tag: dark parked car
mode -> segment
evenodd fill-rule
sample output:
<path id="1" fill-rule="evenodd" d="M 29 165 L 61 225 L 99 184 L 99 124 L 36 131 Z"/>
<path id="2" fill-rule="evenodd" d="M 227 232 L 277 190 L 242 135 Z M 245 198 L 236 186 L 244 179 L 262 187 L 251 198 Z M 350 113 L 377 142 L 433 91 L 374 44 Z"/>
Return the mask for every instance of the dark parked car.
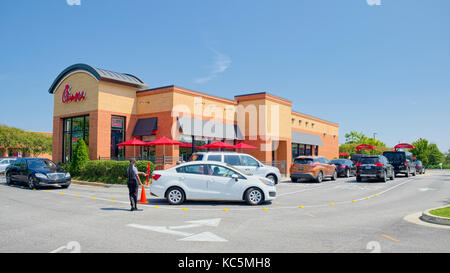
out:
<path id="1" fill-rule="evenodd" d="M 416 173 L 423 174 L 425 173 L 425 168 L 422 162 L 418 160 L 416 162 L 415 160 L 416 168 Z"/>
<path id="2" fill-rule="evenodd" d="M 37 188 L 41 186 L 58 185 L 64 188 L 68 188 L 71 183 L 71 178 L 70 174 L 59 167 L 49 159 L 37 158 L 18 158 L 15 162 L 6 169 L 6 180 L 7 184 L 22 183 L 26 183 L 30 189 Z"/>
<path id="3" fill-rule="evenodd" d="M 338 175 L 339 176 L 349 177 L 353 175 L 355 176 L 356 174 L 356 164 L 354 164 L 351 160 L 347 159 L 334 159 L 336 160 L 332 160 L 330 163 L 335 165 L 337 167 Z"/>
<path id="4" fill-rule="evenodd" d="M 399 174 L 400 173 L 405 174 L 406 177 L 409 177 L 411 173 L 414 177 L 416 174 L 416 169 L 412 153 L 403 151 L 387 151 L 382 154 L 389 160 L 390 164 L 394 166 L 395 175 Z"/>
<path id="5" fill-rule="evenodd" d="M 394 167 L 391 165 L 386 157 L 381 155 L 376 155 L 370 156 L 366 155 L 366 156 L 361 157 L 357 165 L 357 174 L 356 178 L 357 182 L 360 182 L 362 178 L 375 178 L 385 183 L 389 177 L 393 181 L 395 177 Z"/>

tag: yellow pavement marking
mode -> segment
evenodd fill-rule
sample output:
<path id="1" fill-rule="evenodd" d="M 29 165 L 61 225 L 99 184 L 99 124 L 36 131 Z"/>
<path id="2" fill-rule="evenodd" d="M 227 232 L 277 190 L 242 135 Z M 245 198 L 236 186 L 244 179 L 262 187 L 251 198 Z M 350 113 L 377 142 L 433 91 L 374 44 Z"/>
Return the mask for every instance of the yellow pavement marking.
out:
<path id="1" fill-rule="evenodd" d="M 60 192 L 61 195 L 65 193 L 61 192 Z"/>
<path id="2" fill-rule="evenodd" d="M 51 192 L 48 190 L 46 190 L 46 192 Z"/>
<path id="3" fill-rule="evenodd" d="M 299 206 L 299 208 L 304 208 L 304 206 Z"/>
<path id="4" fill-rule="evenodd" d="M 228 208 L 223 208 L 224 211 L 228 211 Z"/>
<path id="5" fill-rule="evenodd" d="M 399 242 L 400 240 L 393 238 L 387 235 L 383 234 L 382 237 L 389 239 L 395 242 Z"/>
<path id="6" fill-rule="evenodd" d="M 334 203 L 330 203 L 330 206 L 334 206 L 336 204 Z"/>
<path id="7" fill-rule="evenodd" d="M 159 208 L 159 206 L 155 206 L 154 208 Z"/>
<path id="8" fill-rule="evenodd" d="M 263 207 L 263 210 L 267 210 L 269 209 L 265 207 L 264 209 Z"/>
<path id="9" fill-rule="evenodd" d="M 114 200 L 110 200 L 110 202 L 114 203 L 116 201 Z"/>
<path id="10" fill-rule="evenodd" d="M 73 196 L 78 197 L 80 196 L 77 194 Z"/>
<path id="11" fill-rule="evenodd" d="M 366 199 L 370 199 L 370 197 L 366 197 Z"/>
<path id="12" fill-rule="evenodd" d="M 183 208 L 184 211 L 188 210 L 188 208 Z"/>
<path id="13" fill-rule="evenodd" d="M 353 203 L 358 202 L 356 200 L 352 200 Z"/>
<path id="14" fill-rule="evenodd" d="M 97 197 L 92 197 L 93 200 L 97 199 L 95 198 Z"/>

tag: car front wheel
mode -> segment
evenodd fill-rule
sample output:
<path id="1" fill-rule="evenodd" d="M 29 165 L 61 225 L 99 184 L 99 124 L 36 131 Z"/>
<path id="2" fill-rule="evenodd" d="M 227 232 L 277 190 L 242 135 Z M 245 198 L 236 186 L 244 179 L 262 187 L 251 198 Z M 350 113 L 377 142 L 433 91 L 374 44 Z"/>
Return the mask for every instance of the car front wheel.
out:
<path id="1" fill-rule="evenodd" d="M 260 189 L 256 188 L 249 188 L 251 189 L 247 190 L 245 197 L 246 197 L 245 199 L 247 203 L 247 204 L 255 206 L 260 204 L 264 201 L 264 197 L 263 193 Z"/>
<path id="2" fill-rule="evenodd" d="M 11 179 L 11 175 L 12 174 L 8 173 L 6 175 L 6 184 L 8 185 L 12 185 L 13 184 L 13 180 Z"/>
<path id="3" fill-rule="evenodd" d="M 267 175 L 266 178 L 270 180 L 275 184 L 277 184 L 277 179 L 275 175 L 271 174 Z"/>

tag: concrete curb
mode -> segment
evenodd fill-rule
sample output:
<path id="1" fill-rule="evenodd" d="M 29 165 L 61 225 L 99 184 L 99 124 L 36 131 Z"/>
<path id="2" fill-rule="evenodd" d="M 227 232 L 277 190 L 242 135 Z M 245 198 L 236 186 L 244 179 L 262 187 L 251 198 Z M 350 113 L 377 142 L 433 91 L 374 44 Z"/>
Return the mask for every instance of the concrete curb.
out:
<path id="1" fill-rule="evenodd" d="M 91 186 L 100 187 L 109 188 L 113 185 L 103 183 L 95 182 L 91 182 L 75 180 L 71 180 L 71 183 L 77 185 L 82 185 Z"/>
<path id="2" fill-rule="evenodd" d="M 450 226 L 450 218 L 437 216 L 430 214 L 430 211 L 433 210 L 448 207 L 446 206 L 443 207 L 433 208 L 425 211 L 423 212 L 422 213 L 421 219 L 424 221 L 436 224 L 445 225 Z"/>

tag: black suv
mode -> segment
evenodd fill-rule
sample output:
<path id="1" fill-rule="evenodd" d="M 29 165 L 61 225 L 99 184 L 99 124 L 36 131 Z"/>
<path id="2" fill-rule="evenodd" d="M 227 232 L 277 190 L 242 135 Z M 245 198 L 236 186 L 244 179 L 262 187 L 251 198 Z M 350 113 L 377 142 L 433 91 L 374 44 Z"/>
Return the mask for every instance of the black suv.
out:
<path id="1" fill-rule="evenodd" d="M 405 174 L 406 177 L 409 177 L 411 173 L 414 177 L 416 174 L 416 168 L 412 153 L 403 151 L 385 151 L 383 154 L 389 161 L 394 167 L 395 175 L 399 174 L 400 173 Z"/>
<path id="2" fill-rule="evenodd" d="M 71 183 L 71 178 L 70 174 L 59 167 L 49 159 L 37 158 L 18 158 L 15 163 L 7 167 L 6 172 L 6 180 L 7 184 L 14 184 L 15 182 L 26 183 L 31 190 L 40 186 L 58 185 L 64 188 L 68 188 Z"/>
<path id="3" fill-rule="evenodd" d="M 381 155 L 363 155 L 357 164 L 357 169 L 356 178 L 357 182 L 361 182 L 362 178 L 375 178 L 385 183 L 389 177 L 392 181 L 395 178 L 394 167 L 391 165 L 386 157 Z"/>

